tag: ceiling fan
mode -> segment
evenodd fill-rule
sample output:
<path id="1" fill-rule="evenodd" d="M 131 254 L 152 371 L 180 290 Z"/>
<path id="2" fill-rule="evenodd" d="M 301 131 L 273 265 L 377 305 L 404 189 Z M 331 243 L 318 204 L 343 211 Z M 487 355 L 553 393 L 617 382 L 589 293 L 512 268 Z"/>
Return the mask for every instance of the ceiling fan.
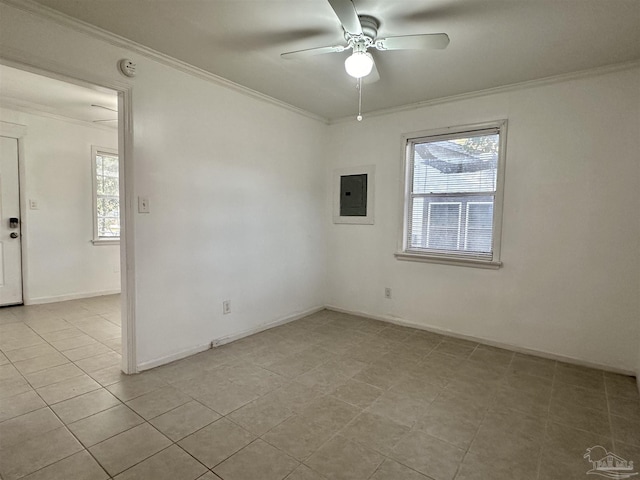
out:
<path id="1" fill-rule="evenodd" d="M 97 104 L 91 104 L 91 107 L 101 108 L 102 109 L 109 110 L 109 111 L 117 113 L 118 111 L 119 110 L 115 109 L 105 106 Z M 119 120 L 116 118 L 113 119 L 112 119 L 93 120 L 93 123 L 114 122 L 116 122 Z"/>
<path id="2" fill-rule="evenodd" d="M 339 53 L 352 49 L 353 53 L 345 60 L 345 69 L 350 76 L 358 79 L 359 85 L 362 78 L 371 75 L 370 82 L 377 81 L 379 77 L 373 56 L 366 50 L 374 48 L 380 51 L 397 50 L 444 49 L 449 43 L 449 38 L 447 34 L 443 33 L 392 36 L 384 38 L 377 38 L 378 29 L 381 23 L 375 18 L 367 15 L 359 15 L 352 0 L 327 0 L 343 26 L 346 45 L 326 46 L 289 52 L 281 54 L 282 59 L 294 59 L 330 53 Z"/>

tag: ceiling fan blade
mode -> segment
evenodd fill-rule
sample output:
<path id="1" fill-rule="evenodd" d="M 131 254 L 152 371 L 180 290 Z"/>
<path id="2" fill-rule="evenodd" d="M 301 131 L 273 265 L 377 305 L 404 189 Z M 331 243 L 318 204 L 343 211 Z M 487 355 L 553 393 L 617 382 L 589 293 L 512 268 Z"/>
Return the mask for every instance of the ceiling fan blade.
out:
<path id="1" fill-rule="evenodd" d="M 306 58 L 307 57 L 331 53 L 336 53 L 343 52 L 347 47 L 340 45 L 335 46 L 327 46 L 301 50 L 283 53 L 281 54 L 281 58 L 286 59 Z"/>
<path id="2" fill-rule="evenodd" d="M 91 104 L 92 107 L 95 107 L 105 109 L 110 111 L 115 112 L 117 113 L 118 111 L 119 110 L 115 109 L 105 106 L 96 104 Z"/>
<path id="3" fill-rule="evenodd" d="M 375 59 L 370 74 L 365 77 L 363 77 L 363 81 L 365 84 L 369 84 L 374 83 L 380 80 L 380 76 L 375 62 Z"/>
<path id="4" fill-rule="evenodd" d="M 444 33 L 440 33 L 436 34 L 427 34 L 400 36 L 389 37 L 376 40 L 375 47 L 379 50 L 406 50 L 429 49 L 442 49 L 446 48 L 450 41 L 448 35 Z"/>
<path id="5" fill-rule="evenodd" d="M 363 33 L 361 24 L 356 10 L 352 0 L 328 0 L 329 3 L 339 19 L 345 31 L 353 35 L 360 35 Z"/>

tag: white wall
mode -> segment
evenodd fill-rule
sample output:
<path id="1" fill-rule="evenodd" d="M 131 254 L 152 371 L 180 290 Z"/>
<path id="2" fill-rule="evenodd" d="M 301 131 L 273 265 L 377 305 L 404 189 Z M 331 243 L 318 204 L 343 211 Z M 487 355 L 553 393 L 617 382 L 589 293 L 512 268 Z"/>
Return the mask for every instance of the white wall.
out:
<path id="1" fill-rule="evenodd" d="M 640 305 L 640 194 L 640 69 L 632 70 L 458 101 L 331 126 L 326 158 L 331 161 L 325 179 L 330 187 L 332 169 L 365 164 L 376 164 L 376 225 L 334 225 L 326 215 L 329 232 L 328 304 L 339 308 L 412 323 L 633 372 L 637 364 Z M 502 244 L 503 268 L 497 271 L 396 260 L 393 255 L 397 248 L 401 215 L 401 135 L 405 133 L 505 118 L 509 120 Z M 393 300 L 384 299 L 384 286 L 393 288 Z"/>
<path id="2" fill-rule="evenodd" d="M 117 129 L 108 130 L 48 117 L 4 109 L 0 109 L 0 120 L 27 126 L 27 134 L 24 138 L 23 185 L 26 189 L 21 192 L 23 198 L 37 200 L 39 209 L 35 210 L 28 209 L 22 212 L 23 230 L 23 243 L 26 247 L 23 269 L 24 275 L 24 299 L 27 304 L 48 302 L 116 292 L 120 290 L 119 246 L 95 246 L 91 243 L 93 233 L 91 145 L 118 149 Z"/>
<path id="3" fill-rule="evenodd" d="M 133 195 L 149 196 L 151 213 L 134 216 L 135 244 L 137 363 L 144 368 L 208 344 L 211 340 L 232 335 L 324 305 L 324 286 L 326 254 L 323 223 L 325 190 L 322 163 L 326 126 L 321 122 L 177 70 L 146 57 L 9 6 L 0 3 L 0 56 L 72 76 L 132 85 L 133 119 Z M 130 81 L 116 71 L 120 58 L 132 58 L 137 64 L 137 77 Z M 231 299 L 232 314 L 222 316 L 222 300 Z"/>

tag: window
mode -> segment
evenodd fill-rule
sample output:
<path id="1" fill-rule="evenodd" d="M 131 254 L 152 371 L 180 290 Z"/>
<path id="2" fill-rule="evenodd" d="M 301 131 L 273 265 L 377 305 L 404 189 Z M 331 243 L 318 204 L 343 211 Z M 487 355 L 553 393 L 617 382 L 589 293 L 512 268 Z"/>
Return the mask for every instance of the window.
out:
<path id="1" fill-rule="evenodd" d="M 120 238 L 119 180 L 119 163 L 117 151 L 108 148 L 92 147 L 93 179 L 94 244 L 118 243 Z"/>
<path id="2" fill-rule="evenodd" d="M 405 209 L 400 252 L 395 255 L 398 259 L 460 264 L 498 269 L 500 265 L 499 255 L 506 125 L 506 120 L 496 123 L 447 129 L 443 131 L 421 133 L 405 137 Z"/>

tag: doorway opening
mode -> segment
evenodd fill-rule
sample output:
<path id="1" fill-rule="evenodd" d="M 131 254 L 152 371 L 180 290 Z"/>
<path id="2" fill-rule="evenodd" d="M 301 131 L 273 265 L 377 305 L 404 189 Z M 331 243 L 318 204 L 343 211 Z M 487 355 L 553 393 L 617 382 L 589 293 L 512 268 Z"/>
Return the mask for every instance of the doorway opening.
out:
<path id="1" fill-rule="evenodd" d="M 128 267 L 132 253 L 127 247 L 132 237 L 127 229 L 131 222 L 126 206 L 128 184 L 126 146 L 130 144 L 129 100 L 130 88 L 92 83 L 90 79 L 73 79 L 50 72 L 0 60 L 0 74 L 3 80 L 0 92 L 0 176 L 1 180 L 0 247 L 4 253 L 0 268 L 0 301 L 4 317 L 14 316 L 52 347 L 77 365 L 86 358 L 93 358 L 94 362 L 84 362 L 86 372 L 91 375 L 114 365 L 126 373 L 136 373 L 133 312 L 132 269 Z"/>

